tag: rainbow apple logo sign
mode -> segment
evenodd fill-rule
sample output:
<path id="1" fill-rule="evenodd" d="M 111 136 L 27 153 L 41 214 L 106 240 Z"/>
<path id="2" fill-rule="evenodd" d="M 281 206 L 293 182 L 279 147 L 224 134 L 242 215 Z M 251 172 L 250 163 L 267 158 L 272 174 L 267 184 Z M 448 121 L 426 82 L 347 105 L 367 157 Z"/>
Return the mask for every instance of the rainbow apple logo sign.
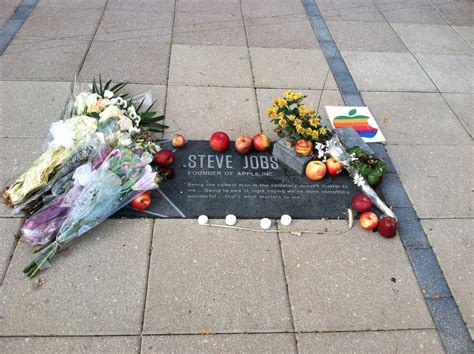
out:
<path id="1" fill-rule="evenodd" d="M 385 142 L 385 139 L 377 123 L 367 107 L 355 107 L 333 106 L 326 106 L 326 111 L 333 128 L 344 128 L 351 127 L 358 132 L 365 142 Z"/>

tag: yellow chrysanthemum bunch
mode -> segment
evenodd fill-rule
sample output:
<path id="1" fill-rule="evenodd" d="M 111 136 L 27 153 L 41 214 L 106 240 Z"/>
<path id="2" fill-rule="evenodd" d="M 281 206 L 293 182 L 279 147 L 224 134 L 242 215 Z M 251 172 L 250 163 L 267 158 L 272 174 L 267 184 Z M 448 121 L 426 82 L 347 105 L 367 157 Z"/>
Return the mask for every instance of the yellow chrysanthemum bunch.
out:
<path id="1" fill-rule="evenodd" d="M 287 90 L 283 97 L 277 97 L 272 100 L 273 106 L 267 109 L 266 112 L 270 120 L 274 122 L 279 127 L 279 131 L 294 140 L 304 139 L 314 141 L 325 141 L 328 137 L 328 132 L 326 127 L 320 125 L 320 117 L 316 115 L 315 109 L 306 107 L 302 102 L 305 97 L 302 93 L 297 93 Z"/>

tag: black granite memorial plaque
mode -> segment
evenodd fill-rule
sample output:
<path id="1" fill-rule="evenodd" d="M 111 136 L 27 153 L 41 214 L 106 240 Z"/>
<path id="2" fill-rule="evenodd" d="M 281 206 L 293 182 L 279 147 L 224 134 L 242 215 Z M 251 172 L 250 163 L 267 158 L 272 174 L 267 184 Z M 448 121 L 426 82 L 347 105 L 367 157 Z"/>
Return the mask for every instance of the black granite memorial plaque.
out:
<path id="1" fill-rule="evenodd" d="M 217 153 L 211 150 L 207 141 L 188 141 L 184 148 L 176 150 L 174 167 L 176 175 L 173 179 L 161 182 L 160 189 L 152 192 L 153 199 L 150 208 L 143 212 L 136 211 L 128 207 L 122 210 L 118 216 L 147 217 L 195 218 L 202 214 L 212 218 L 222 218 L 229 214 L 234 214 L 239 218 L 277 218 L 286 213 L 297 219 L 341 218 L 345 217 L 352 198 L 359 191 L 347 174 L 336 177 L 327 176 L 321 181 L 313 182 L 291 170 L 281 163 L 269 152 L 259 153 L 255 152 L 242 156 L 230 148 L 226 153 Z"/>

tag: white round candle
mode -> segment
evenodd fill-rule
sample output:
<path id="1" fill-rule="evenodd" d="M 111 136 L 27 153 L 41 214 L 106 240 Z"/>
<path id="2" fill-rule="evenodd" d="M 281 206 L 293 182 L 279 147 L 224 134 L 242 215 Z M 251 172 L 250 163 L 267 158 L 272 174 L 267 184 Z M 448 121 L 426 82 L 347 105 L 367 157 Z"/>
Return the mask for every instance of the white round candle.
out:
<path id="1" fill-rule="evenodd" d="M 207 225 L 209 220 L 207 216 L 205 215 L 201 215 L 198 217 L 198 221 L 199 225 Z"/>
<path id="2" fill-rule="evenodd" d="M 281 216 L 281 220 L 280 221 L 283 226 L 289 226 L 291 224 L 292 220 L 291 216 L 285 214 Z"/>
<path id="3" fill-rule="evenodd" d="M 236 224 L 237 220 L 236 216 L 232 214 L 228 214 L 225 219 L 225 223 L 230 226 L 232 226 Z"/>
<path id="4" fill-rule="evenodd" d="M 270 219 L 266 218 L 262 218 L 260 222 L 260 227 L 265 230 L 266 230 L 270 229 L 271 225 L 272 224 Z"/>

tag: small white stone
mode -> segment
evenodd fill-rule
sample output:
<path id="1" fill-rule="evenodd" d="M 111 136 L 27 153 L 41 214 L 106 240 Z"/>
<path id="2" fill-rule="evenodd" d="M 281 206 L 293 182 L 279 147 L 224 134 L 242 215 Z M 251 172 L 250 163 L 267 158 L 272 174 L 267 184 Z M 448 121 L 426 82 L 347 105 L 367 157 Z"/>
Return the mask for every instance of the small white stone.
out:
<path id="1" fill-rule="evenodd" d="M 271 225 L 272 224 L 270 219 L 266 218 L 262 218 L 260 222 L 260 227 L 265 230 L 266 230 L 270 229 Z"/>
<path id="2" fill-rule="evenodd" d="M 292 220 L 291 216 L 290 216 L 286 214 L 281 216 L 281 220 L 280 221 L 283 226 L 289 226 L 291 224 Z"/>
<path id="3" fill-rule="evenodd" d="M 237 220 L 236 216 L 232 214 L 228 214 L 225 219 L 225 223 L 230 226 L 232 226 L 236 224 Z"/>
<path id="4" fill-rule="evenodd" d="M 205 215 L 201 215 L 198 217 L 198 221 L 199 225 L 207 225 L 209 220 L 207 216 Z"/>

